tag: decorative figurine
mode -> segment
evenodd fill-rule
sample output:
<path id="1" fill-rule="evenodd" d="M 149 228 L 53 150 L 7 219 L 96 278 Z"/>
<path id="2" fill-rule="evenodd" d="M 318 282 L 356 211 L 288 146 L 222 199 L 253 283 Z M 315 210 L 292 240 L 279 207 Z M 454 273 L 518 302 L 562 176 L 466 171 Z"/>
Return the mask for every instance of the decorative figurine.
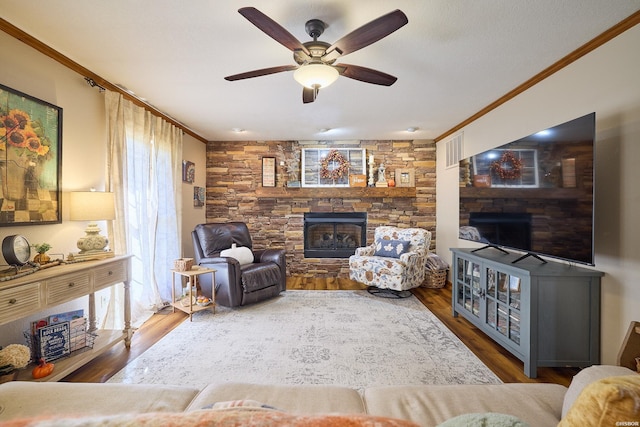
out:
<path id="1" fill-rule="evenodd" d="M 386 182 L 385 172 L 386 170 L 384 163 L 381 163 L 378 169 L 378 182 Z"/>
<path id="2" fill-rule="evenodd" d="M 379 165 L 378 172 L 378 179 L 376 183 L 376 187 L 387 187 L 388 185 L 385 175 L 386 168 L 383 162 Z"/>

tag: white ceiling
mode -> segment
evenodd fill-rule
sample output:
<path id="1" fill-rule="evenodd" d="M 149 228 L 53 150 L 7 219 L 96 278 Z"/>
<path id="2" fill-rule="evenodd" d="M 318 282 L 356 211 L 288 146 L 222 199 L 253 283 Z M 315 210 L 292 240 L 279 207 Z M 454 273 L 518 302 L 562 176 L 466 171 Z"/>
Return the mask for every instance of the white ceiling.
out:
<path id="1" fill-rule="evenodd" d="M 208 140 L 285 140 L 430 139 L 439 136 L 571 52 L 640 9 L 640 0 L 399 0 L 392 2 L 381 0 L 274 0 L 251 3 L 226 0 L 0 0 L 1 17 L 108 81 L 126 88 Z M 366 23 L 397 8 L 406 14 L 410 23 L 383 39 L 338 61 L 379 70 L 399 77 L 392 87 L 368 84 L 342 77 L 321 92 L 315 103 L 302 104 L 302 88 L 289 72 L 232 82 L 224 81 L 225 76 L 273 66 L 294 64 L 291 52 L 258 29 L 236 11 L 243 6 L 255 6 L 303 42 L 311 40 L 304 30 L 305 21 L 317 17 L 329 25 L 320 39 L 331 44 Z M 419 128 L 413 135 L 404 131 L 409 127 Z M 245 129 L 242 133 L 233 133 L 232 128 Z"/>

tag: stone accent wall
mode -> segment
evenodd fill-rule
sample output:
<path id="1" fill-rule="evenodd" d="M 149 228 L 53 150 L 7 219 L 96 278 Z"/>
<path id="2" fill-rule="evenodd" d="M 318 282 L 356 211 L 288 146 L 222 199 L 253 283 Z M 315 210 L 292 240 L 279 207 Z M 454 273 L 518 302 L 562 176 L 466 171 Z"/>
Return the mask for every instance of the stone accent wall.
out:
<path id="1" fill-rule="evenodd" d="M 294 276 L 348 278 L 348 259 L 305 259 L 303 255 L 303 217 L 305 212 L 368 212 L 367 243 L 372 241 L 375 227 L 382 225 L 424 228 L 432 232 L 432 248 L 435 247 L 436 201 L 436 150 L 435 143 L 430 140 L 408 140 L 404 141 L 279 141 L 213 142 L 207 144 L 206 222 L 244 221 L 248 224 L 255 248 L 284 247 L 287 251 L 287 275 Z M 385 162 L 388 179 L 397 168 L 415 168 L 416 195 L 409 197 L 394 197 L 392 188 L 386 197 L 353 197 L 353 188 L 348 189 L 348 194 L 341 188 L 328 189 L 324 188 L 316 194 L 312 188 L 290 189 L 286 192 L 271 195 L 262 190 L 262 157 L 276 157 L 277 187 L 284 187 L 288 178 L 286 167 L 295 158 L 300 158 L 301 149 L 308 147 L 349 148 L 363 148 L 375 156 L 375 163 Z"/>

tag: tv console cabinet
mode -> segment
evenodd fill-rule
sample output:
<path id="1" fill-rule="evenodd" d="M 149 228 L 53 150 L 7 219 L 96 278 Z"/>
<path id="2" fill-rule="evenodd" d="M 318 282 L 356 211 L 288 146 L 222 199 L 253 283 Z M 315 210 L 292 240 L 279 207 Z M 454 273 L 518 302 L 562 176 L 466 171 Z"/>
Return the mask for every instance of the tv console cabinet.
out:
<path id="1" fill-rule="evenodd" d="M 55 367 L 52 374 L 37 381 L 58 381 L 123 340 L 128 349 L 132 338 L 130 298 L 130 281 L 131 277 L 130 256 L 117 256 L 106 259 L 65 264 L 42 269 L 22 277 L 0 282 L 0 325 L 28 317 L 75 299 L 88 296 L 88 331 L 97 334 L 92 348 L 86 347 L 66 357 L 53 361 Z M 95 302 L 95 292 L 120 283 L 124 284 L 124 330 L 98 329 L 96 325 Z M 18 380 L 31 380 L 31 366 L 19 372 Z"/>
<path id="2" fill-rule="evenodd" d="M 521 254 L 504 253 L 491 246 L 480 250 L 452 248 L 453 259 L 452 278 L 452 309 L 454 317 L 461 315 L 524 363 L 524 373 L 531 378 L 537 378 L 537 367 L 585 367 L 600 363 L 600 279 L 603 273 L 595 270 L 563 263 L 550 261 L 544 263 L 537 259 L 529 257 L 513 263 Z"/>

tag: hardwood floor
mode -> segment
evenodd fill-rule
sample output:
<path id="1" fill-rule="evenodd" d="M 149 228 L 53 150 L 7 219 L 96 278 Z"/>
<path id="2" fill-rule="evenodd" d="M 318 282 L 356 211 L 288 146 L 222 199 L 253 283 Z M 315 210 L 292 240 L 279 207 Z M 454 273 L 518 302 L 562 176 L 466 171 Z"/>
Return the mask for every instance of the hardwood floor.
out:
<path id="1" fill-rule="evenodd" d="M 527 378 L 523 372 L 523 363 L 510 354 L 470 323 L 461 317 L 454 318 L 451 313 L 451 289 L 449 284 L 443 289 L 418 288 L 413 290 L 414 295 L 446 325 L 455 335 L 459 337 L 476 356 L 481 360 L 504 382 L 540 382 L 561 384 L 567 386 L 573 376 L 579 371 L 575 368 L 540 368 L 536 379 Z M 153 316 L 134 334 L 130 351 L 122 345 L 118 345 L 62 380 L 69 382 L 105 382 L 112 376 L 182 322 L 189 317 L 185 313 L 179 312 L 174 313 L 169 307 Z M 362 285 L 347 279 L 288 278 L 287 289 L 296 290 L 350 290 L 365 289 Z"/>

